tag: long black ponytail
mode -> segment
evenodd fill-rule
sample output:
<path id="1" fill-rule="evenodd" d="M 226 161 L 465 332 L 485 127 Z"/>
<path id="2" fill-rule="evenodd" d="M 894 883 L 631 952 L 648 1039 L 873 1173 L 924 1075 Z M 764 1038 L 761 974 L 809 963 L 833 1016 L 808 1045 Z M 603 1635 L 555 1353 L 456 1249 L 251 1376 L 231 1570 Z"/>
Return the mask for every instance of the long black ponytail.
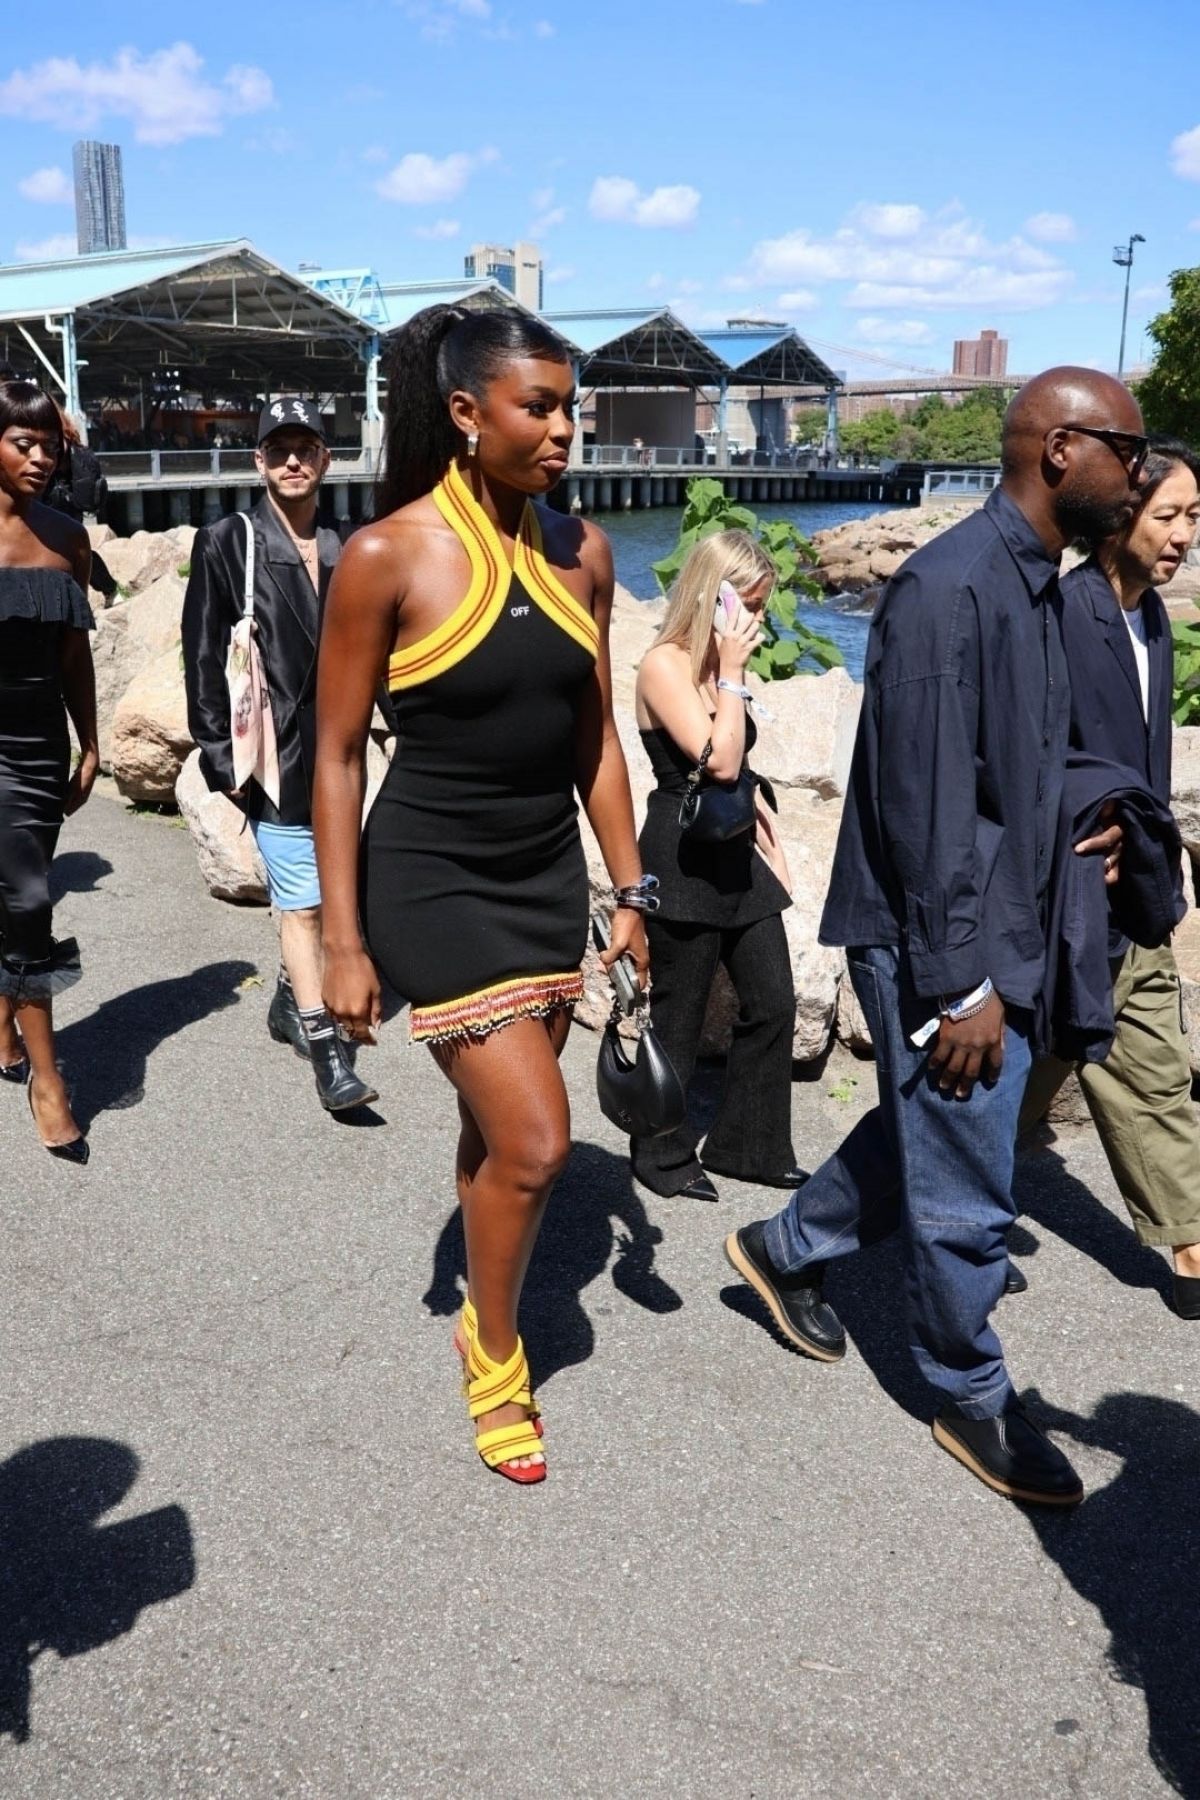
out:
<path id="1" fill-rule="evenodd" d="M 439 304 L 419 312 L 390 339 L 386 368 L 388 386 L 384 435 L 384 467 L 376 488 L 375 517 L 381 517 L 433 490 L 459 449 L 460 437 L 446 405 L 452 393 L 462 390 L 479 397 L 508 361 L 529 357 L 558 362 L 569 361 L 566 343 L 538 318 L 513 308 L 482 312 L 470 312 Z"/>

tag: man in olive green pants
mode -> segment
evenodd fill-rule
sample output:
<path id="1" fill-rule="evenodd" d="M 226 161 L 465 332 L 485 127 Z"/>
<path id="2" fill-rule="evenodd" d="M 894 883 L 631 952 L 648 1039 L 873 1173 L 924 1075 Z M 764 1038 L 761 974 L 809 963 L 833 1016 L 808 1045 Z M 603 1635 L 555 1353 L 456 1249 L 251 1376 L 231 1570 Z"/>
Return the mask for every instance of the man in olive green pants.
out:
<path id="1" fill-rule="evenodd" d="M 1097 546 L 1095 554 L 1062 580 L 1063 634 L 1071 686 L 1070 742 L 1074 748 L 1137 771 L 1163 806 L 1171 804 L 1173 651 L 1170 623 L 1154 584 L 1164 585 L 1180 567 L 1200 524 L 1200 457 L 1182 442 L 1152 439 L 1143 469 L 1138 511 L 1126 527 Z M 1170 1247 L 1173 1256 L 1175 1308 L 1181 1317 L 1200 1320 L 1200 1127 L 1191 1100 L 1190 1058 L 1183 1025 L 1178 971 L 1170 945 L 1154 950 L 1129 945 L 1114 967 L 1115 1036 L 1106 1061 L 1079 1066 L 1079 1079 L 1112 1171 L 1141 1243 Z M 1072 1066 L 1051 1057 L 1033 1066 L 1018 1129 L 1025 1135 L 1044 1114 Z"/>
<path id="2" fill-rule="evenodd" d="M 1173 1247 L 1200 1244 L 1200 1126 L 1191 1098 L 1191 1071 L 1181 1015 L 1180 980 L 1170 946 L 1154 950 L 1130 947 L 1119 965 L 1114 985 L 1114 1010 L 1118 1028 L 1105 1061 L 1073 1065 L 1051 1056 L 1037 1059 L 1028 1080 L 1019 1131 L 1023 1138 L 1043 1116 L 1074 1067 L 1115 1180 L 1141 1243 Z"/>

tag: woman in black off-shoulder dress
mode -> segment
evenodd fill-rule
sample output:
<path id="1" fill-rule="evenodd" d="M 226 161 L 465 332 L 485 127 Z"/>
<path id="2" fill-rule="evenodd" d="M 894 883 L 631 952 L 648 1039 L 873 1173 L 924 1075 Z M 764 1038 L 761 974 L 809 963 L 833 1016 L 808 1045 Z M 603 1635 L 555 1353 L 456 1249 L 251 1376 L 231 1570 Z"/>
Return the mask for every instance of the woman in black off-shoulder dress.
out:
<path id="1" fill-rule="evenodd" d="M 87 1162 L 88 1144 L 76 1124 L 54 1051 L 52 998 L 79 978 L 79 955 L 75 940 L 55 941 L 48 875 L 63 818 L 88 798 L 98 765 L 94 678 L 88 634 L 93 622 L 86 596 L 90 548 L 81 526 L 42 504 L 39 497 L 52 477 L 61 449 L 61 423 L 55 403 L 32 383 L 0 382 L 0 1078 L 13 1084 L 28 1082 L 29 1104 L 42 1145 L 59 1158 L 80 1164 Z M 71 776 L 68 713 L 80 742 L 80 762 Z"/>

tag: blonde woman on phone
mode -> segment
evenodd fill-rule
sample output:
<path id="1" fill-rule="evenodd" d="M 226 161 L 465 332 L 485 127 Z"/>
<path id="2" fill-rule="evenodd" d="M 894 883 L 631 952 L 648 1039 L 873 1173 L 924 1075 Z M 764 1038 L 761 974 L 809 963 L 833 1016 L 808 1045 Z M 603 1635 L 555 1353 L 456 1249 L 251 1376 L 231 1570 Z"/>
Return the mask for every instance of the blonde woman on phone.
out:
<path id="1" fill-rule="evenodd" d="M 659 873 L 661 908 L 647 923 L 654 976 L 651 1005 L 656 1029 L 685 1086 L 692 1076 L 711 986 L 719 962 L 727 970 L 740 1003 L 720 1104 L 699 1158 L 699 1133 L 689 1121 L 666 1137 L 631 1141 L 632 1169 L 643 1185 L 658 1194 L 714 1201 L 719 1197 L 709 1174 L 794 1190 L 806 1177 L 796 1166 L 790 1131 L 794 990 L 781 914 L 790 903 L 786 860 L 761 790 L 756 798 L 756 825 L 722 842 L 700 841 L 681 829 L 679 814 L 690 776 L 710 744 L 704 779 L 732 784 L 745 767 L 756 736 L 745 669 L 761 638 L 760 618 L 775 585 L 775 567 L 750 534 L 737 530 L 712 534 L 692 549 L 671 590 L 664 624 L 639 669 L 636 694 L 637 723 L 656 779 L 640 841 L 644 865 Z"/>

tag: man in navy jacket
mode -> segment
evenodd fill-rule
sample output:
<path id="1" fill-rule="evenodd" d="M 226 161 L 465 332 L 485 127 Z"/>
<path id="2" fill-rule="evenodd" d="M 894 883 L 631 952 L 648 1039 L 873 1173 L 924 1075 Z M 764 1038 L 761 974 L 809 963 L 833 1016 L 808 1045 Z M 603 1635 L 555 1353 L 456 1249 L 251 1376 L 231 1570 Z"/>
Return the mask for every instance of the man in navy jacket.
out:
<path id="1" fill-rule="evenodd" d="M 1200 457 L 1180 443 L 1153 444 L 1145 466 L 1139 511 L 1127 529 L 1101 544 L 1096 555 L 1062 580 L 1064 638 L 1071 683 L 1071 742 L 1074 749 L 1126 766 L 1141 775 L 1158 803 L 1169 810 L 1171 791 L 1173 652 L 1170 622 L 1154 585 L 1167 583 L 1182 563 L 1200 522 Z M 1139 1241 L 1172 1248 L 1176 1310 L 1185 1318 L 1200 1319 L 1200 1131 L 1192 1105 L 1190 1060 L 1181 1018 L 1179 977 L 1170 943 L 1151 950 L 1113 935 L 1115 1037 L 1105 1060 L 1078 1064 L 1079 1080 Z M 1041 1118 L 1074 1065 L 1047 1057 L 1034 1065 L 1021 1114 L 1022 1134 Z"/>
<path id="2" fill-rule="evenodd" d="M 1118 530 L 1132 515 L 1146 442 L 1136 401 L 1121 383 L 1083 368 L 1061 368 L 1037 377 L 1018 393 L 1004 418 L 1002 483 L 985 506 L 918 551 L 894 576 L 872 622 L 860 725 L 821 934 L 822 942 L 846 946 L 849 971 L 875 1046 L 879 1102 L 775 1218 L 750 1224 L 726 1240 L 728 1260 L 767 1303 L 782 1331 L 805 1353 L 830 1362 L 844 1355 L 845 1334 L 820 1285 L 825 1262 L 900 1230 L 905 1241 L 911 1350 L 942 1403 L 933 1427 L 936 1440 L 991 1488 L 1013 1498 L 1062 1506 L 1077 1504 L 1083 1490 L 1070 1463 L 1021 1409 L 989 1317 L 1005 1286 L 1014 1140 L 1030 1059 L 1032 1009 L 1045 961 L 1045 915 L 1068 738 L 1069 697 L 1057 565 L 1066 543 Z M 1112 827 L 1083 849 L 1114 853 L 1120 833 Z"/>

